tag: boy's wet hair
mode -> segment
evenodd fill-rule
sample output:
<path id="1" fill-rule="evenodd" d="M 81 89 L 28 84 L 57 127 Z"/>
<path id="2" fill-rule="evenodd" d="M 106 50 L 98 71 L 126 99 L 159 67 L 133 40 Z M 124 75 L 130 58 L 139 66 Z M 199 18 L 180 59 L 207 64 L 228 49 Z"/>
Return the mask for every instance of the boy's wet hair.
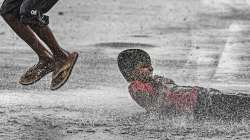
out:
<path id="1" fill-rule="evenodd" d="M 117 62 L 118 60 L 118 65 L 119 69 L 124 77 L 128 82 L 133 81 L 133 75 L 132 77 L 131 73 L 135 68 L 138 64 L 142 64 L 151 65 L 151 59 L 148 53 L 140 49 L 129 49 L 122 51 L 118 56 Z"/>

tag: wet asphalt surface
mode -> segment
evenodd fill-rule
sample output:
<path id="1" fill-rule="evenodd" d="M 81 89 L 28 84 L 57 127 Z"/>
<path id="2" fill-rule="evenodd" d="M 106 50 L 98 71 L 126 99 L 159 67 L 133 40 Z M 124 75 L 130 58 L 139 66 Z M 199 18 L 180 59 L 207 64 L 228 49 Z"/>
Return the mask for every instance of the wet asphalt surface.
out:
<path id="1" fill-rule="evenodd" d="M 62 0 L 56 6 L 49 14 L 51 18 L 51 27 L 63 48 L 81 53 L 79 59 L 67 84 L 59 90 L 53 92 L 49 90 L 51 73 L 36 84 L 29 86 L 22 86 L 17 82 L 24 71 L 37 62 L 36 56 L 26 44 L 15 35 L 1 18 L 0 23 L 0 71 L 0 112 L 1 116 L 0 125 L 0 139 L 6 140 L 33 139 L 46 139 L 50 140 L 107 139 L 155 140 L 180 139 L 250 139 L 250 120 L 245 120 L 238 122 L 225 122 L 217 120 L 212 121 L 196 122 L 189 116 L 184 115 L 174 118 L 161 117 L 145 114 L 145 111 L 134 103 L 127 93 L 127 84 L 119 72 L 116 61 L 117 53 L 128 48 L 142 48 L 150 53 L 156 74 L 163 75 L 172 79 L 181 85 L 195 85 L 220 89 L 224 92 L 236 93 L 240 92 L 249 93 L 250 89 L 250 63 L 249 34 L 250 29 L 249 12 L 250 2 L 241 0 L 236 2 L 199 0 L 185 1 L 171 1 L 157 0 L 153 2 L 149 0 L 122 0 L 118 1 L 106 0 L 87 1 L 75 0 L 74 3 Z"/>

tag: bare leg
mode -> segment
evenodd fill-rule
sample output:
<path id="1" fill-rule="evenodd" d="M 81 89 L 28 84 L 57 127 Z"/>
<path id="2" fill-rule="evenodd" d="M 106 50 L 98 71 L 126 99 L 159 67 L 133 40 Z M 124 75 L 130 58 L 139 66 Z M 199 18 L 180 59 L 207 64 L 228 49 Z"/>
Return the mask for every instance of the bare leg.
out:
<path id="1" fill-rule="evenodd" d="M 52 51 L 55 62 L 55 69 L 52 74 L 51 89 L 51 90 L 55 90 L 59 88 L 64 85 L 70 76 L 72 70 L 78 57 L 78 53 L 76 52 L 70 53 L 67 51 L 61 48 L 55 38 L 52 32 L 48 26 L 31 26 L 31 27 L 35 33 L 39 36 L 39 38 L 45 42 L 50 49 Z"/>
<path id="2" fill-rule="evenodd" d="M 52 32 L 48 26 L 41 26 L 43 27 L 37 26 L 31 26 L 31 27 L 35 33 L 39 36 L 40 39 L 45 42 L 45 44 L 49 47 L 53 54 L 54 60 L 55 58 L 56 65 L 62 61 L 66 60 L 68 58 L 69 54 L 69 52 L 61 48 L 55 38 Z"/>
<path id="3" fill-rule="evenodd" d="M 15 16 L 8 14 L 10 15 L 4 15 L 2 16 L 4 19 L 8 24 L 16 33 L 21 39 L 22 39 L 35 51 L 39 58 L 39 61 L 44 61 L 44 62 L 48 61 L 52 61 L 53 59 L 53 57 L 49 51 L 44 47 L 40 41 L 36 36 L 30 27 L 19 22 L 17 18 Z"/>

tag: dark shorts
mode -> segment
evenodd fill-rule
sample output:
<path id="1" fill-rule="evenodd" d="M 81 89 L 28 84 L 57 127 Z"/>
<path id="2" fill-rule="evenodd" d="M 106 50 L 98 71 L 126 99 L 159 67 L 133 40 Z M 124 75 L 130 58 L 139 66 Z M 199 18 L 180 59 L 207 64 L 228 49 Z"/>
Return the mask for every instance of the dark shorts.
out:
<path id="1" fill-rule="evenodd" d="M 49 11 L 58 1 L 59 0 L 4 0 L 1 7 L 0 12 L 2 15 L 7 14 L 11 14 L 17 17 L 19 17 L 21 11 L 34 10 L 38 10 L 42 13 L 45 13 Z"/>
<path id="2" fill-rule="evenodd" d="M 211 97 L 209 93 L 208 89 L 200 87 L 197 87 L 197 102 L 196 106 L 194 110 L 194 115 L 196 119 L 207 119 L 209 116 L 211 106 L 212 102 L 211 101 Z"/>
<path id="3" fill-rule="evenodd" d="M 236 120 L 240 120 L 243 118 L 249 118 L 250 116 L 250 96 L 246 94 L 225 94 L 218 90 L 214 89 L 209 89 L 201 88 L 199 89 L 198 98 L 198 102 L 194 112 L 195 117 L 198 119 L 208 119 L 208 118 L 213 119 L 217 119 Z"/>

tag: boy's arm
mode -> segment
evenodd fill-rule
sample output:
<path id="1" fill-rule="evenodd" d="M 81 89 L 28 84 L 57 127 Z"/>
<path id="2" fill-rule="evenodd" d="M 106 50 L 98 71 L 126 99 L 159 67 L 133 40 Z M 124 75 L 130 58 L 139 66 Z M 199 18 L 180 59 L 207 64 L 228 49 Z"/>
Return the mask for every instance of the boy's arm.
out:
<path id="1" fill-rule="evenodd" d="M 155 75 L 153 79 L 158 83 L 165 84 L 175 84 L 175 82 L 171 79 L 163 77 L 164 76 Z"/>

